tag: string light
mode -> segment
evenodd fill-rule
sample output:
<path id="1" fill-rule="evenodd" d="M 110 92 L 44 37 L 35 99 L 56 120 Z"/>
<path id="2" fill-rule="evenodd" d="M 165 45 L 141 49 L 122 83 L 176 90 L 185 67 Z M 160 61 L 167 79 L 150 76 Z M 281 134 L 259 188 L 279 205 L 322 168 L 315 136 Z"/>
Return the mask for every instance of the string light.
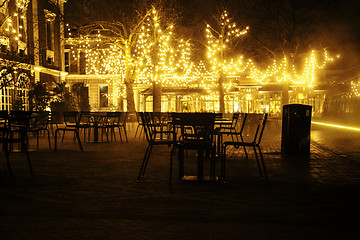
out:
<path id="1" fill-rule="evenodd" d="M 351 88 L 352 92 L 351 94 L 356 97 L 360 97 L 360 85 L 359 81 L 351 81 Z"/>
<path id="2" fill-rule="evenodd" d="M 11 13 L 10 15 L 6 17 L 2 25 L 1 24 L 1 29 L 5 29 L 3 36 L 4 37 L 11 38 L 11 37 L 16 41 L 20 41 L 23 36 L 21 32 L 24 31 L 24 21 L 25 17 L 24 14 L 30 1 L 28 0 L 17 0 L 16 3 L 16 7 L 15 12 Z M 5 6 L 6 8 L 6 5 L 2 6 L 4 7 Z"/>
<path id="3" fill-rule="evenodd" d="M 175 40 L 173 32 L 175 26 L 171 25 L 163 27 L 157 12 L 154 8 L 144 20 L 137 35 L 138 37 L 135 43 L 125 38 L 120 41 L 110 41 L 112 37 L 108 37 L 106 32 L 98 31 L 96 35 L 82 36 L 77 39 L 69 38 L 68 42 L 71 46 L 72 59 L 76 59 L 80 58 L 80 52 L 84 52 L 86 60 L 86 74 L 94 74 L 104 79 L 115 89 L 112 97 L 117 98 L 126 94 L 125 82 L 129 76 L 134 78 L 136 84 L 149 84 L 156 83 L 165 86 L 182 86 L 189 82 L 189 78 L 185 77 L 191 74 L 194 65 L 190 60 L 190 46 L 189 42 L 182 40 Z M 71 29 L 67 23 L 68 37 Z M 175 82 L 174 79 L 180 79 Z"/>
<path id="4" fill-rule="evenodd" d="M 328 62 L 334 61 L 326 50 L 320 51 L 311 51 L 305 59 L 302 68 L 296 67 L 285 57 L 278 60 L 274 60 L 264 69 L 260 68 L 250 59 L 246 59 L 242 56 L 232 59 L 226 57 L 224 52 L 231 48 L 227 46 L 235 39 L 244 35 L 249 31 L 249 26 L 241 29 L 230 19 L 226 10 L 221 16 L 220 21 L 221 31 L 216 31 L 210 25 L 206 25 L 207 51 L 207 62 L 191 62 L 191 49 L 188 41 L 177 40 L 173 32 L 175 28 L 171 25 L 163 26 L 161 19 L 154 8 L 144 19 L 137 33 L 136 42 L 131 42 L 126 38 L 116 41 L 105 32 L 100 29 L 96 34 L 74 38 L 71 34 L 71 29 L 67 23 L 66 28 L 68 32 L 68 41 L 73 59 L 79 59 L 81 52 L 85 53 L 87 74 L 95 74 L 104 79 L 112 86 L 114 90 L 111 96 L 117 98 L 126 94 L 125 84 L 129 77 L 133 79 L 135 84 L 151 84 L 156 83 L 166 87 L 181 87 L 202 89 L 206 91 L 209 97 L 213 99 L 219 96 L 218 79 L 220 72 L 224 74 L 227 80 L 223 84 L 224 93 L 232 92 L 239 85 L 239 80 L 247 76 L 251 78 L 260 85 L 279 83 L 288 83 L 292 85 L 297 85 L 311 87 L 316 83 L 316 75 L 318 70 L 324 68 Z"/>

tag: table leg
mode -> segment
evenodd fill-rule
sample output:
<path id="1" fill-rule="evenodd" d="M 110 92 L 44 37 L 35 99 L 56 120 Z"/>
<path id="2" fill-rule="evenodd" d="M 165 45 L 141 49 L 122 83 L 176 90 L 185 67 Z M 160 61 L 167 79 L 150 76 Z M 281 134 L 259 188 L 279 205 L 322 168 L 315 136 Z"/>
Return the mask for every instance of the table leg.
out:
<path id="1" fill-rule="evenodd" d="M 179 181 L 181 181 L 184 175 L 184 149 L 180 148 L 178 149 L 178 153 L 179 169 Z"/>
<path id="2" fill-rule="evenodd" d="M 98 142 L 98 124 L 94 124 L 94 142 Z"/>
<path id="3" fill-rule="evenodd" d="M 197 176 L 198 174 L 198 180 L 201 181 L 202 181 L 204 176 L 203 175 L 203 170 L 204 172 L 203 165 L 204 156 L 204 152 L 201 148 L 201 150 L 198 150 L 198 171 Z"/>

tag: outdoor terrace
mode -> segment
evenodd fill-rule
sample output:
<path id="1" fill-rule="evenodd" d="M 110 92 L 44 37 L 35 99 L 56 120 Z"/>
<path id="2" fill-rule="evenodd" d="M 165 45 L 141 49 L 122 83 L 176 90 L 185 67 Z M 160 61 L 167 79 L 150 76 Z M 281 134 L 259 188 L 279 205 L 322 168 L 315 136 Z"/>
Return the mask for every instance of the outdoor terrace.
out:
<path id="1" fill-rule="evenodd" d="M 265 132 L 262 147 L 269 177 L 268 185 L 259 180 L 257 169 L 251 150 L 249 161 L 245 160 L 242 149 L 232 149 L 228 158 L 227 183 L 210 183 L 206 182 L 186 183 L 177 181 L 177 161 L 175 160 L 172 188 L 168 186 L 169 154 L 170 149 L 166 146 L 155 146 L 144 179 L 137 183 L 137 176 L 147 143 L 143 137 L 134 137 L 136 123 L 128 124 L 129 142 L 113 141 L 109 143 L 83 143 L 84 152 L 80 151 L 71 134 L 67 134 L 63 143 L 59 144 L 57 152 L 50 150 L 46 138 L 41 138 L 39 150 L 30 153 L 34 173 L 29 173 L 25 156 L 21 154 L 10 154 L 14 175 L 10 178 L 6 165 L 4 154 L 1 154 L 0 175 L 0 203 L 1 221 L 0 225 L 1 239 L 176 239 L 356 239 L 359 235 L 357 215 L 359 198 L 358 193 L 360 185 L 359 138 L 358 133 L 312 125 L 311 157 L 283 156 L 280 152 L 280 121 L 270 121 Z M 30 139 L 30 149 L 35 144 L 34 139 Z"/>

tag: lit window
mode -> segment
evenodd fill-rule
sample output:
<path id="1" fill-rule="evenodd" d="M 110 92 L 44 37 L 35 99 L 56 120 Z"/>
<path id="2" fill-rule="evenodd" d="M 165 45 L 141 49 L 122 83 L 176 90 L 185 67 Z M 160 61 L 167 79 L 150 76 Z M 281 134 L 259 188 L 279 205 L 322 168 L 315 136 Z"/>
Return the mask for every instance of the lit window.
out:
<path id="1" fill-rule="evenodd" d="M 99 87 L 100 93 L 100 97 L 99 101 L 100 105 L 100 108 L 104 108 L 108 107 L 108 86 L 101 86 Z"/>

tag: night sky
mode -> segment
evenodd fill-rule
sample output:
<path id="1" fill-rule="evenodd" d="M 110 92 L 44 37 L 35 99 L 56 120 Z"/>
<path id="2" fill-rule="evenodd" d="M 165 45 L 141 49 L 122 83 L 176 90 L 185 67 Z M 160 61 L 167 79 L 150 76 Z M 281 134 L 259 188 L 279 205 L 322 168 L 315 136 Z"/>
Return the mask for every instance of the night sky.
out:
<path id="1" fill-rule="evenodd" d="M 343 0 L 339 1 L 327 0 L 290 0 L 284 2 L 292 2 L 297 6 L 305 7 L 305 13 L 314 14 L 315 23 L 308 23 L 316 25 L 318 29 L 313 33 L 307 28 L 304 33 L 312 34 L 318 38 L 321 46 L 339 51 L 341 55 L 353 55 L 347 57 L 353 63 L 359 64 L 360 60 L 358 56 L 360 52 L 360 14 L 358 14 L 360 7 L 360 1 L 354 0 Z M 229 1 L 207 0 L 178 0 L 178 8 L 175 12 L 179 12 L 178 18 L 176 24 L 178 32 L 182 35 L 192 39 L 196 42 L 204 41 L 205 22 L 212 22 L 214 17 L 224 5 L 234 16 L 237 23 L 244 26 L 249 25 L 254 34 L 261 34 L 261 30 L 256 33 L 256 29 L 261 29 L 264 22 L 268 22 L 266 18 L 255 21 L 259 16 L 256 11 L 262 11 L 262 5 L 258 4 L 253 8 L 248 8 L 244 1 L 239 0 Z M 105 20 L 111 18 L 115 18 L 122 15 L 129 15 L 131 6 L 134 1 L 98 0 L 68 0 L 65 6 L 65 17 L 68 22 L 77 25 L 84 25 L 92 22 L 95 18 L 99 20 Z M 276 4 L 285 0 L 256 0 L 254 1 Z M 140 2 L 150 2 L 145 0 Z M 167 3 L 167 0 L 162 1 Z"/>

